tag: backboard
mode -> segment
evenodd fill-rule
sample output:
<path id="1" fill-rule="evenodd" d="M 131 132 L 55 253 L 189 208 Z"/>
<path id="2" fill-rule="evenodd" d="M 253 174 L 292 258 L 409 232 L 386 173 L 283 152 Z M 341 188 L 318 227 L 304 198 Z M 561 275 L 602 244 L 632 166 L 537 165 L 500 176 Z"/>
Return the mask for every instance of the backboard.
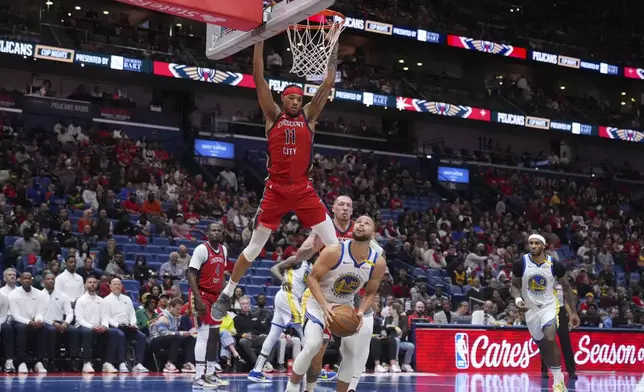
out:
<path id="1" fill-rule="evenodd" d="M 335 0 L 286 0 L 264 8 L 263 23 L 258 27 L 250 31 L 241 31 L 209 23 L 207 27 L 206 48 L 206 56 L 211 59 L 216 60 L 225 58 L 261 41 L 265 40 L 283 32 L 290 26 L 298 23 L 328 8 L 334 4 Z"/>

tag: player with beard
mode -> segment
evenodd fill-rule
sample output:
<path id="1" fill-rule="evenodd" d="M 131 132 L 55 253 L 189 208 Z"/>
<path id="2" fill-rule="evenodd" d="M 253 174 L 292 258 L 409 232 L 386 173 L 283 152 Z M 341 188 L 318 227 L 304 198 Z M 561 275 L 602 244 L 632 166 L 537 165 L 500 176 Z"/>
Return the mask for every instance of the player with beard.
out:
<path id="1" fill-rule="evenodd" d="M 306 319 L 305 326 L 305 340 L 303 349 L 294 362 L 293 371 L 287 386 L 286 392 L 294 392 L 299 391 L 300 384 L 311 364 L 313 359 L 319 352 L 322 345 L 326 325 L 332 321 L 334 316 L 333 307 L 340 305 L 354 306 L 354 297 L 360 288 L 366 285 L 365 296 L 361 302 L 357 312 L 360 322 L 355 340 L 351 337 L 341 339 L 340 354 L 343 359 L 338 372 L 337 392 L 347 392 L 350 383 L 357 372 L 362 372 L 362 365 L 359 360 L 364 347 L 360 347 L 358 337 L 364 321 L 364 314 L 372 305 L 382 277 L 386 271 L 386 263 L 379 253 L 373 251 L 371 244 L 375 231 L 375 222 L 368 216 L 361 216 L 354 222 L 353 239 L 338 245 L 324 248 L 307 279 L 309 288 L 304 296 L 303 305 Z M 312 391 L 307 384 L 307 390 Z"/>
<path id="2" fill-rule="evenodd" d="M 559 347 L 556 340 L 557 331 L 559 306 L 555 287 L 558 281 L 562 288 L 568 312 L 570 316 L 570 329 L 579 326 L 580 320 L 576 310 L 576 297 L 570 285 L 568 276 L 564 266 L 545 254 L 546 242 L 545 238 L 539 234 L 533 234 L 529 236 L 528 242 L 530 253 L 525 255 L 514 264 L 511 292 L 520 311 L 525 311 L 525 318 L 530 334 L 538 346 L 543 359 L 553 375 L 553 392 L 567 392 L 561 369 L 561 356 Z"/>
<path id="3" fill-rule="evenodd" d="M 219 350 L 220 335 L 219 328 L 221 322 L 212 318 L 210 312 L 211 307 L 219 297 L 223 288 L 225 276 L 224 276 L 228 253 L 227 249 L 223 244 L 223 226 L 218 223 L 211 223 L 206 234 L 208 241 L 196 247 L 190 262 L 187 275 L 190 288 L 189 301 L 194 319 L 194 324 L 197 329 L 197 337 L 195 347 L 196 370 L 193 387 L 198 388 L 210 388 L 215 389 L 221 386 L 226 386 L 230 383 L 219 378 L 216 373 L 215 366 Z"/>
<path id="4" fill-rule="evenodd" d="M 353 214 L 352 201 L 351 197 L 345 195 L 341 195 L 336 198 L 332 207 L 333 217 L 333 224 L 335 228 L 337 237 L 340 242 L 350 241 L 353 237 L 353 231 L 355 222 L 351 220 Z M 331 334 L 326 330 L 322 346 L 319 352 L 312 361 L 311 367 L 307 372 L 307 378 L 305 391 L 312 392 L 315 388 L 317 381 L 331 381 L 337 376 L 336 372 L 322 370 L 322 363 Z M 309 259 L 323 248 L 324 244 L 320 240 L 314 233 L 311 233 L 294 256 L 289 257 L 285 262 L 295 265 Z M 385 258 L 384 251 L 377 241 L 372 240 L 370 244 L 372 250 Z M 374 313 L 370 309 L 364 314 L 368 320 L 366 324 L 367 326 L 363 333 L 373 328 L 372 318 Z M 362 373 L 362 367 L 352 381 L 350 389 L 355 390 Z M 368 358 L 368 350 L 364 359 L 365 365 Z M 310 295 L 310 291 L 306 294 Z"/>

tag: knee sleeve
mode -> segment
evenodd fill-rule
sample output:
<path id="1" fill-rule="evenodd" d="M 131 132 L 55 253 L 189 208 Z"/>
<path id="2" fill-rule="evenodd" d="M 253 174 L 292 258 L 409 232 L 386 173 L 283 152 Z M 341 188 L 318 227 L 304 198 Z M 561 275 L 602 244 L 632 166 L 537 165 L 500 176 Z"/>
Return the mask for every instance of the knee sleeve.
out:
<path id="1" fill-rule="evenodd" d="M 360 349 L 357 345 L 360 341 L 357 336 L 351 336 L 353 337 L 343 338 L 340 347 L 340 352 L 342 359 L 338 372 L 338 380 L 348 384 L 351 382 L 356 372 L 356 368 L 361 365 L 358 360 Z"/>
<path id="2" fill-rule="evenodd" d="M 251 239 L 249 243 L 246 248 L 242 252 L 245 258 L 250 262 L 252 262 L 258 257 L 269 238 L 272 231 L 265 227 L 260 224 L 255 229 L 252 234 Z"/>
<path id="3" fill-rule="evenodd" d="M 307 371 L 313 359 L 320 349 L 322 342 L 323 329 L 320 325 L 312 322 L 307 322 L 305 329 L 305 334 L 306 338 L 305 345 L 295 361 L 293 367 L 293 371 L 298 375 L 304 375 Z"/>
<path id="4" fill-rule="evenodd" d="M 215 328 L 209 328 L 209 336 L 207 340 L 206 359 L 208 361 L 216 361 L 219 353 L 219 344 L 220 340 L 219 327 Z"/>
<path id="5" fill-rule="evenodd" d="M 335 227 L 331 219 L 327 214 L 325 221 L 318 224 L 312 227 L 312 231 L 317 235 L 324 244 L 326 246 L 334 245 L 339 243 L 336 233 Z"/>
<path id="6" fill-rule="evenodd" d="M 202 326 L 198 328 L 196 342 L 194 351 L 195 357 L 195 362 L 206 362 L 206 354 L 208 342 L 209 332 L 209 328 L 206 326 Z"/>

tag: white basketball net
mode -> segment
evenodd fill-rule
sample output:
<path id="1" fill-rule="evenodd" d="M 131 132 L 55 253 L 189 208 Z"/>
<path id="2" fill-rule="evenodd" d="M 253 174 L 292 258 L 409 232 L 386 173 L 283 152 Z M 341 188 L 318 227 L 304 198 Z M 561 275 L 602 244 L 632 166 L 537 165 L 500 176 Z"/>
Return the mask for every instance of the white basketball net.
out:
<path id="1" fill-rule="evenodd" d="M 329 60 L 332 51 L 338 41 L 340 35 L 344 29 L 344 18 L 339 16 L 326 16 L 325 23 L 321 24 L 307 20 L 301 24 L 287 29 L 287 33 L 293 58 L 293 64 L 290 72 L 302 77 L 313 75 L 326 75 Z"/>

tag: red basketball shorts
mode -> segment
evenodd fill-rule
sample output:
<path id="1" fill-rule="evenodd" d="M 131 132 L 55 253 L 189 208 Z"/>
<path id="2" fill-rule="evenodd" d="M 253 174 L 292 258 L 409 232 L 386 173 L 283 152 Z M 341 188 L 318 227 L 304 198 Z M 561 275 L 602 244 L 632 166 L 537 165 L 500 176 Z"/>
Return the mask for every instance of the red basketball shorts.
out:
<path id="1" fill-rule="evenodd" d="M 221 321 L 216 321 L 212 319 L 211 312 L 211 308 L 213 304 L 218 300 L 219 294 L 213 294 L 202 292 L 200 294 L 205 306 L 205 313 L 201 315 L 197 313 L 196 308 L 194 295 L 191 291 L 189 294 L 189 300 L 191 312 L 193 318 L 194 326 L 198 327 L 202 325 L 215 326 L 219 326 L 221 323 Z"/>
<path id="2" fill-rule="evenodd" d="M 302 224 L 306 227 L 312 227 L 325 221 L 328 212 L 326 207 L 314 189 L 313 183 L 308 179 L 290 184 L 269 179 L 266 182 L 263 196 L 256 216 L 255 223 L 260 223 L 265 227 L 271 230 L 276 230 L 280 223 L 281 218 L 290 211 L 294 211 Z"/>

